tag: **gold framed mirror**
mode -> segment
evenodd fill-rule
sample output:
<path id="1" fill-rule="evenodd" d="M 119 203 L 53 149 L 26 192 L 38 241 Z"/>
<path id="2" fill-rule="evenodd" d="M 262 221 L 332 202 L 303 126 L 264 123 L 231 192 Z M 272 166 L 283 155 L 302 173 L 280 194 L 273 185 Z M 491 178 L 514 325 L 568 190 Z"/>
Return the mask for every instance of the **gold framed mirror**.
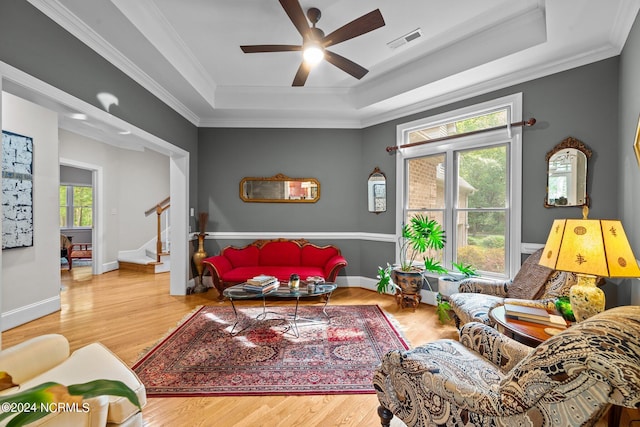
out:
<path id="1" fill-rule="evenodd" d="M 239 190 L 241 199 L 245 202 L 272 203 L 314 203 L 318 201 L 320 197 L 320 184 L 318 180 L 314 178 L 292 178 L 282 174 L 278 174 L 272 177 L 246 177 L 241 180 Z"/>
<path id="2" fill-rule="evenodd" d="M 367 181 L 368 189 L 368 211 L 378 214 L 387 210 L 386 203 L 386 176 L 377 166 L 369 176 Z"/>
<path id="3" fill-rule="evenodd" d="M 545 200 L 545 207 L 557 207 L 588 206 L 590 201 L 587 189 L 588 161 L 593 152 L 582 142 L 572 137 L 568 137 L 546 154 L 547 172 L 547 192 Z"/>

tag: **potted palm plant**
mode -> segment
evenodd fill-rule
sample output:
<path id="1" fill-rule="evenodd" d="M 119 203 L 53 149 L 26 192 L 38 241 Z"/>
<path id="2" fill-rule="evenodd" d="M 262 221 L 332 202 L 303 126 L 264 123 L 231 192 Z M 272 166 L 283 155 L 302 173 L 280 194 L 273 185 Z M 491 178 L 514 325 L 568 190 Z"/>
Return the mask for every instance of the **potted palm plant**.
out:
<path id="1" fill-rule="evenodd" d="M 401 234 L 398 239 L 400 251 L 400 264 L 392 265 L 388 263 L 386 267 L 378 267 L 378 273 L 377 292 L 382 293 L 387 292 L 389 287 L 394 290 L 410 295 L 419 294 L 425 280 L 439 307 L 442 302 L 433 291 L 429 282 L 424 275 L 428 272 L 439 274 L 446 274 L 447 270 L 436 260 L 432 257 L 423 257 L 424 265 L 420 266 L 415 265 L 417 258 L 430 250 L 439 250 L 444 247 L 446 240 L 445 233 L 440 224 L 434 219 L 430 219 L 425 215 L 419 214 L 412 217 L 410 221 L 402 226 Z"/>

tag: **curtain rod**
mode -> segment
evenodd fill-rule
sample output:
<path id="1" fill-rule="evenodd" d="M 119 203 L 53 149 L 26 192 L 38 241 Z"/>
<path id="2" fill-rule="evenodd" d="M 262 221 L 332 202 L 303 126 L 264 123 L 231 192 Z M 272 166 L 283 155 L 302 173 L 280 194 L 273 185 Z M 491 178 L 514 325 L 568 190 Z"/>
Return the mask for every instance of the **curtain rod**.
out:
<path id="1" fill-rule="evenodd" d="M 529 120 L 483 129 L 464 133 L 464 134 L 455 135 L 451 135 L 433 139 L 411 143 L 406 144 L 398 146 L 389 146 L 385 149 L 389 153 L 396 150 L 430 143 L 444 141 L 461 137 L 466 136 L 492 131 L 503 129 L 507 129 L 513 127 L 528 127 L 533 126 L 536 122 L 536 118 L 530 118 Z"/>

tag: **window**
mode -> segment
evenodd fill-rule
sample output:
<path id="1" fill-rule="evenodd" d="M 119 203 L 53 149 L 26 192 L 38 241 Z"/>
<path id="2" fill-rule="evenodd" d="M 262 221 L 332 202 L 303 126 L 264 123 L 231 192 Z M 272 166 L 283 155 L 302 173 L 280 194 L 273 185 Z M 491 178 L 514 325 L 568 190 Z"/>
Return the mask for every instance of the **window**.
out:
<path id="1" fill-rule="evenodd" d="M 60 223 L 60 228 L 91 228 L 93 225 L 93 187 L 86 186 L 60 185 L 59 189 Z"/>
<path id="2" fill-rule="evenodd" d="M 473 265 L 482 275 L 505 278 L 513 276 L 520 264 L 521 146 L 521 128 L 504 126 L 521 119 L 521 95 L 518 94 L 398 126 L 398 145 L 420 142 L 424 144 L 398 150 L 398 212 L 402 222 L 408 222 L 411 217 L 420 213 L 439 221 L 446 231 L 447 243 L 440 253 L 429 254 L 440 260 L 445 267 L 451 269 L 453 262 Z M 479 133 L 474 131 L 500 127 L 502 128 Z M 442 141 L 443 136 L 460 136 Z"/>

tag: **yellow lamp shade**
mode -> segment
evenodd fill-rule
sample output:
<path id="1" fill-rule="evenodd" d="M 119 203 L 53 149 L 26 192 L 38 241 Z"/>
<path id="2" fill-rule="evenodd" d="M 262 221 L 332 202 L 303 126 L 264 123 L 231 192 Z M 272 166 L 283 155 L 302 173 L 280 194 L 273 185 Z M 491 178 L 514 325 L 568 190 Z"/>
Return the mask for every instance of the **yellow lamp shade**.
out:
<path id="1" fill-rule="evenodd" d="M 607 261 L 609 272 L 609 277 L 640 277 L 640 270 L 627 238 L 624 230 L 620 221 L 610 220 L 601 220 L 604 239 L 605 248 L 612 248 L 607 250 Z"/>
<path id="2" fill-rule="evenodd" d="M 539 263 L 553 269 L 604 277 L 640 277 L 640 271 L 620 221 L 612 220 L 568 219 L 564 220 L 555 220 L 552 227 Z"/>
<path id="3" fill-rule="evenodd" d="M 605 309 L 605 293 L 595 285 L 597 276 L 604 277 L 640 277 L 640 271 L 623 228 L 621 222 L 616 220 L 587 220 L 588 207 L 583 209 L 584 219 L 562 219 L 554 221 L 541 257 L 539 263 L 552 269 L 577 273 L 578 282 L 570 290 L 570 301 L 577 321 L 581 321 Z"/>

